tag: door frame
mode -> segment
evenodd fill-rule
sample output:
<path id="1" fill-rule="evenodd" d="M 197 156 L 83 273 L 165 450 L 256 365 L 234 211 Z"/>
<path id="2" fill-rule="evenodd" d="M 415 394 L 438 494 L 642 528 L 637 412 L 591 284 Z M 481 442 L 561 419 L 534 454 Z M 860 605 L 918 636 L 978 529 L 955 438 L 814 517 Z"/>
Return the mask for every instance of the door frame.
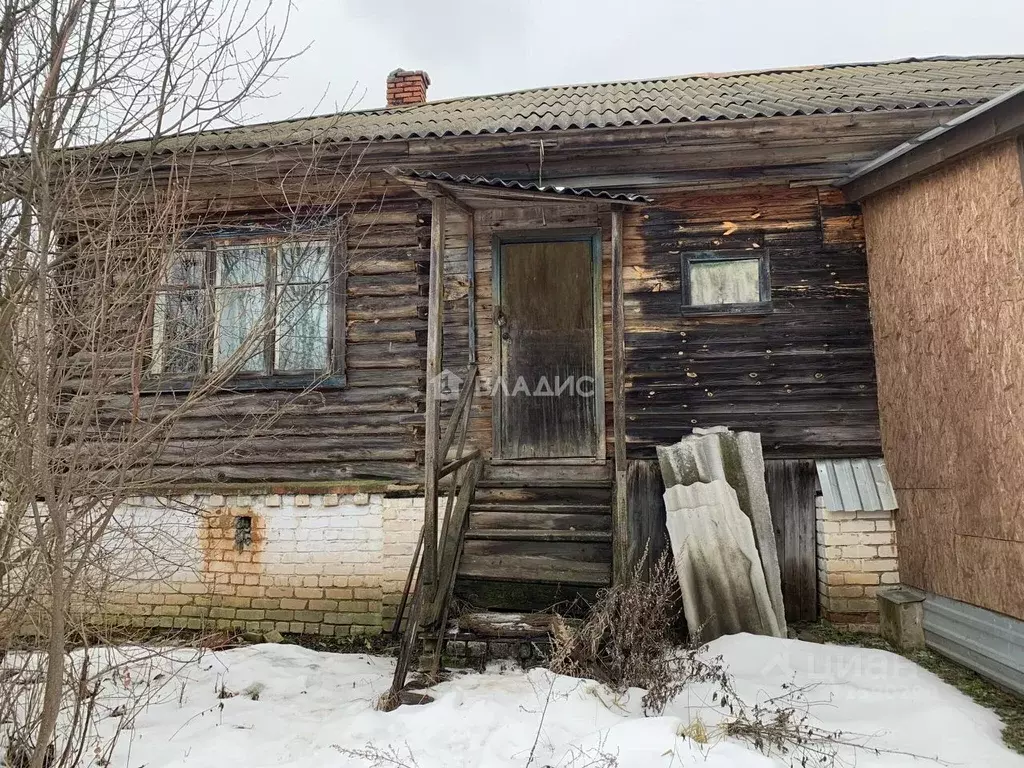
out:
<path id="1" fill-rule="evenodd" d="M 498 317 L 502 304 L 502 283 L 501 250 L 504 244 L 546 242 L 590 242 L 592 263 L 592 291 L 594 318 L 593 346 L 595 366 L 595 416 L 597 449 L 594 457 L 522 459 L 504 457 L 501 453 L 502 388 L 495 389 L 492 404 L 492 463 L 525 464 L 604 464 L 606 460 L 605 389 L 604 372 L 605 364 L 603 316 L 604 312 L 603 287 L 602 230 L 597 227 L 509 231 L 497 233 L 492 237 L 492 332 L 491 341 L 492 363 L 492 381 L 499 381 L 503 370 L 503 359 Z"/>

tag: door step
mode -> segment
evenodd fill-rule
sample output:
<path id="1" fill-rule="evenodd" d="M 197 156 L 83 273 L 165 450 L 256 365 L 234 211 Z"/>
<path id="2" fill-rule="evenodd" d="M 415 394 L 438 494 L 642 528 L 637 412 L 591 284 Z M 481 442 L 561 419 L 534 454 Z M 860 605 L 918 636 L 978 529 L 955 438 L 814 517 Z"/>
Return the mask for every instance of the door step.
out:
<path id="1" fill-rule="evenodd" d="M 609 462 L 597 464 L 526 464 L 522 463 L 508 464 L 488 463 L 479 485 L 489 487 L 610 487 L 613 479 L 612 468 Z"/>
<path id="2" fill-rule="evenodd" d="M 504 529 L 472 528 L 465 533 L 466 540 L 557 542 L 611 542 L 611 532 L 603 530 L 551 530 L 518 528 L 514 529 Z"/>
<path id="3" fill-rule="evenodd" d="M 487 610 L 542 611 L 556 604 L 564 607 L 593 599 L 597 590 L 611 582 L 612 538 L 611 504 L 613 495 L 609 465 L 487 464 L 469 511 L 469 519 L 455 593 L 475 608 Z"/>
<path id="4" fill-rule="evenodd" d="M 458 632 L 463 632 L 484 638 L 531 638 L 544 637 L 552 633 L 556 615 L 548 613 L 532 613 L 489 611 L 467 612 L 455 619 L 454 623 Z"/>

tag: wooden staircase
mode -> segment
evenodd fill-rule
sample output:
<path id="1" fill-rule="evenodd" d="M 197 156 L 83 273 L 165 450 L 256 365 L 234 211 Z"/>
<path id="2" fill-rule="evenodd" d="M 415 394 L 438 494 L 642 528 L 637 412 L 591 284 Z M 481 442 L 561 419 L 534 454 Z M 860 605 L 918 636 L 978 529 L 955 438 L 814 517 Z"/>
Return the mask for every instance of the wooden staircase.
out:
<path id="1" fill-rule="evenodd" d="M 455 595 L 473 607 L 490 610 L 535 611 L 581 599 L 592 600 L 597 590 L 611 582 L 612 550 L 611 514 L 612 484 L 610 469 L 605 465 L 486 465 L 469 508 L 469 518 L 455 586 Z"/>

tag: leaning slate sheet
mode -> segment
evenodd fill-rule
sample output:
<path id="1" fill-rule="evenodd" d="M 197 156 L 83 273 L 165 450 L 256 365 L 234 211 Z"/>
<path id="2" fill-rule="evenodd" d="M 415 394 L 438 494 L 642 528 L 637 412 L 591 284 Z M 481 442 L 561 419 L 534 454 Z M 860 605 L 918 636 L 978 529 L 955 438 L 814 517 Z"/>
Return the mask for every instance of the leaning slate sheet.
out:
<path id="1" fill-rule="evenodd" d="M 784 636 L 786 632 L 785 608 L 783 602 L 778 554 L 765 482 L 765 470 L 759 433 L 750 432 L 735 432 L 720 426 L 707 429 L 695 429 L 692 435 L 684 438 L 677 444 L 657 449 L 661 470 L 666 488 L 722 479 L 735 491 L 740 508 L 752 524 L 754 537 L 776 621 Z"/>
<path id="2" fill-rule="evenodd" d="M 750 522 L 739 506 L 736 493 L 724 479 L 706 483 L 676 485 L 665 492 L 666 518 L 674 560 L 682 592 L 685 618 L 695 640 L 707 642 L 723 635 L 744 632 L 781 637 L 785 634 L 778 624 L 768 593 Z"/>

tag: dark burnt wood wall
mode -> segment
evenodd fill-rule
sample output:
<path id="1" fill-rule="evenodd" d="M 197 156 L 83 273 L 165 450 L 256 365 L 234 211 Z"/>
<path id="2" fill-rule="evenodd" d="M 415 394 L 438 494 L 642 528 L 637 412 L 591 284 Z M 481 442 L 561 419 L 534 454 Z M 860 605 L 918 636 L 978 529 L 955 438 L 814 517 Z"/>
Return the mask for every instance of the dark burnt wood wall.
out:
<path id="1" fill-rule="evenodd" d="M 761 433 L 766 459 L 881 455 L 863 232 L 858 206 L 846 204 L 839 193 L 827 188 L 768 186 L 657 195 L 653 207 L 626 213 L 624 223 L 624 267 L 627 443 L 629 459 L 654 459 L 656 445 L 675 442 L 698 426 L 722 425 Z M 687 316 L 681 301 L 681 253 L 694 250 L 739 249 L 769 250 L 772 308 L 763 316 Z"/>

